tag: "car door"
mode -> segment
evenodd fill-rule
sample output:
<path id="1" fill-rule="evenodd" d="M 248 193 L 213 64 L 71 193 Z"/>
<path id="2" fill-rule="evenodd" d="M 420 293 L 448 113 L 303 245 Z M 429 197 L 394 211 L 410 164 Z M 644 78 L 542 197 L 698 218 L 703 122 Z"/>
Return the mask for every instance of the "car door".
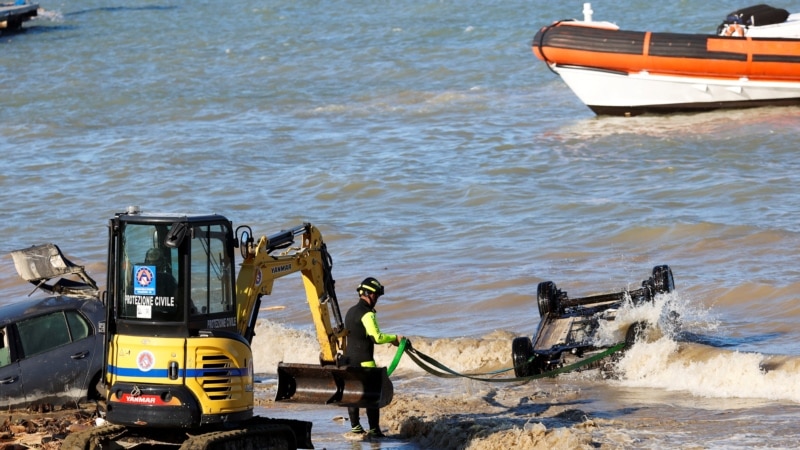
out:
<path id="1" fill-rule="evenodd" d="M 20 366 L 18 362 L 13 361 L 10 344 L 14 340 L 9 338 L 9 329 L 4 327 L 0 329 L 0 404 L 4 407 L 8 407 L 24 403 L 25 399 L 22 380 L 20 373 Z"/>
<path id="2" fill-rule="evenodd" d="M 86 322 L 77 312 L 70 310 L 57 312 L 24 320 L 17 323 L 17 329 L 24 357 L 20 362 L 20 375 L 24 381 L 23 386 L 27 403 L 31 405 L 47 404 L 60 405 L 71 401 L 78 402 L 85 397 L 89 380 L 91 376 L 89 368 L 94 354 L 94 339 L 88 337 L 92 334 L 87 330 L 82 336 L 76 335 L 76 340 L 72 339 L 68 318 L 75 322 L 76 316 Z"/>

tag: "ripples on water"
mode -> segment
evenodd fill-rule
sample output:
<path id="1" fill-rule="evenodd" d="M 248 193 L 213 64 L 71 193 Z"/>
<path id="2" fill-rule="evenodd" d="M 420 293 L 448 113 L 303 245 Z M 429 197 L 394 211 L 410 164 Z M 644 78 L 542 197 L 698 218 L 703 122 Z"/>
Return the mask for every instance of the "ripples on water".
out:
<path id="1" fill-rule="evenodd" d="M 431 296 L 446 304 L 500 305 L 480 327 L 448 333 L 482 333 L 513 316 L 508 328 L 526 328 L 537 318 L 517 318 L 516 309 L 529 307 L 536 282 L 551 278 L 585 288 L 609 289 L 641 278 L 653 264 L 673 264 L 680 288 L 696 294 L 700 302 L 718 303 L 717 295 L 746 282 L 768 286 L 758 293 L 780 306 L 794 300 L 794 263 L 797 165 L 794 141 L 798 112 L 794 107 L 667 117 L 596 118 L 576 100 L 561 82 L 533 58 L 527 44 L 537 26 L 581 13 L 572 6 L 416 4 L 390 8 L 372 3 L 333 5 L 243 3 L 234 8 L 213 2 L 88 4 L 43 6 L 48 11 L 24 33 L 3 39 L 4 76 L 1 144 L 7 149 L 2 178 L 5 200 L 0 228 L 6 251 L 43 240 L 58 240 L 66 251 L 87 262 L 103 260 L 105 219 L 130 203 L 153 209 L 220 212 L 267 233 L 305 219 L 317 223 L 330 239 L 343 292 L 370 267 L 380 266 L 402 308 L 388 308 L 392 319 L 414 327 L 449 316 L 451 309 L 417 305 Z M 723 14 L 666 4 L 661 17 L 680 27 L 714 26 Z M 635 2 L 630 8 L 595 6 L 595 17 L 641 28 L 651 23 Z M 413 306 L 429 312 L 407 321 L 402 312 Z"/>
<path id="2" fill-rule="evenodd" d="M 389 285 L 381 316 L 385 328 L 432 339 L 532 333 L 538 321 L 535 304 L 536 283 L 549 279 L 576 295 L 619 288 L 645 279 L 654 265 L 671 264 L 680 295 L 711 316 L 691 332 L 712 336 L 735 349 L 787 355 L 799 355 L 797 324 L 800 320 L 797 260 L 800 163 L 795 154 L 800 108 L 783 108 L 661 117 L 597 118 L 530 53 L 529 42 L 537 28 L 558 19 L 580 16 L 581 5 L 546 2 L 289 2 L 284 4 L 162 1 L 42 3 L 46 13 L 20 34 L 0 37 L 0 99 L 3 207 L 0 211 L 1 252 L 51 240 L 102 281 L 107 218 L 133 203 L 149 210 L 216 211 L 265 234 L 309 220 L 322 229 L 333 255 L 340 303 L 350 304 L 355 284 L 369 272 Z M 712 32 L 727 13 L 746 5 L 728 1 L 702 8 L 682 2 L 661 2 L 658 13 L 646 1 L 594 6 L 596 20 L 612 20 L 626 28 Z M 279 285 L 271 302 L 290 306 L 271 318 L 293 328 L 310 326 L 295 288 Z M 29 291 L 14 275 L 10 258 L 3 258 L 0 288 L 9 301 Z"/>

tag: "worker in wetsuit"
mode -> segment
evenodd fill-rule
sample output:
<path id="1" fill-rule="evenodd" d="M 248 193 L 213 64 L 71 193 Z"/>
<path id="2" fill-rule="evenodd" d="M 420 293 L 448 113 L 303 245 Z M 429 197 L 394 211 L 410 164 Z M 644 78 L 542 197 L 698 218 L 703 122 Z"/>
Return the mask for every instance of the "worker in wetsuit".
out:
<path id="1" fill-rule="evenodd" d="M 368 277 L 356 288 L 360 298 L 356 305 L 350 308 L 345 317 L 345 326 L 349 331 L 346 349 L 344 356 L 349 366 L 360 367 L 376 367 L 373 354 L 375 344 L 391 344 L 398 346 L 403 337 L 399 335 L 382 333 L 377 322 L 375 307 L 378 300 L 385 292 L 383 285 L 376 278 Z M 378 408 L 366 408 L 369 430 L 364 430 L 360 424 L 359 407 L 347 407 L 352 428 L 350 433 L 372 437 L 384 437 L 379 425 L 380 413 Z"/>

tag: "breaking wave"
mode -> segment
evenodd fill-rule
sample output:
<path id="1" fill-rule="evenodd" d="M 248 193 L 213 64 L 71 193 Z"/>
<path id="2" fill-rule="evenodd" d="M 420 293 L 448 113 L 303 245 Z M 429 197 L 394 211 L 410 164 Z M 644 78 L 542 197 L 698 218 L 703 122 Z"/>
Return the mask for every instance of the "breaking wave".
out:
<path id="1" fill-rule="evenodd" d="M 644 320 L 659 324 L 658 333 L 642 336 L 624 354 L 619 360 L 616 368 L 621 377 L 614 382 L 627 387 L 639 387 L 688 392 L 695 396 L 710 398 L 739 398 L 800 401 L 800 378 L 796 376 L 800 367 L 800 357 L 747 352 L 729 348 L 736 344 L 718 333 L 719 323 L 708 311 L 691 304 L 676 293 L 658 297 L 653 304 L 629 309 L 621 308 L 616 325 Z M 664 317 L 683 317 L 677 324 L 665 322 Z"/>
<path id="2" fill-rule="evenodd" d="M 719 325 L 708 311 L 683 299 L 677 292 L 657 297 L 654 302 L 636 306 L 625 304 L 618 310 L 616 320 L 600 323 L 598 344 L 609 346 L 624 340 L 626 331 L 631 324 L 643 321 L 659 325 L 629 348 L 615 364 L 619 378 L 607 381 L 620 386 L 687 392 L 695 396 L 710 398 L 749 398 L 800 402 L 800 377 L 795 376 L 800 368 L 800 357 L 747 352 L 729 348 L 733 344 L 724 338 L 714 337 Z M 441 338 L 428 338 L 421 336 L 408 336 L 415 348 L 454 370 L 463 373 L 484 373 L 509 369 L 509 374 L 498 375 L 512 377 L 511 342 L 517 335 L 509 331 L 499 330 L 479 337 Z M 315 364 L 319 362 L 319 347 L 313 329 L 294 329 L 262 318 L 258 324 L 253 346 L 256 372 L 268 376 L 275 375 L 278 362 Z M 409 358 L 403 357 L 392 378 L 417 378 L 430 376 Z M 388 366 L 395 356 L 396 346 L 376 346 L 375 357 L 379 365 Z M 681 317 L 677 325 L 674 317 Z"/>

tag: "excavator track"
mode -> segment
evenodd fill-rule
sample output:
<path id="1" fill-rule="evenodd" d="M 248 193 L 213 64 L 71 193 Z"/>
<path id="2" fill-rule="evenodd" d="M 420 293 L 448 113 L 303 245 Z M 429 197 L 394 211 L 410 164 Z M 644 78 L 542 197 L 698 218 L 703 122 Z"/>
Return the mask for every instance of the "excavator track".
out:
<path id="1" fill-rule="evenodd" d="M 281 425 L 256 425 L 234 430 L 206 433 L 201 435 L 193 436 L 181 445 L 180 450 L 259 450 L 263 449 L 278 450 L 296 450 L 297 446 L 293 432 L 289 427 Z"/>
<path id="2" fill-rule="evenodd" d="M 125 427 L 121 425 L 109 425 L 111 424 L 72 433 L 66 436 L 61 446 L 61 450 L 99 450 L 103 448 L 102 441 L 106 440 L 110 437 L 119 435 L 125 432 Z"/>
<path id="3" fill-rule="evenodd" d="M 262 418 L 256 417 L 234 429 L 208 431 L 193 435 L 182 431 L 178 434 L 187 436 L 182 442 L 164 442 L 157 438 L 153 439 L 141 434 L 141 429 L 133 430 L 121 425 L 107 425 L 69 434 L 62 443 L 61 450 L 114 450 L 126 448 L 136 448 L 136 441 L 150 448 L 167 448 L 185 450 L 297 450 L 300 443 L 300 448 L 313 448 L 310 439 L 310 423 L 299 421 Z"/>

